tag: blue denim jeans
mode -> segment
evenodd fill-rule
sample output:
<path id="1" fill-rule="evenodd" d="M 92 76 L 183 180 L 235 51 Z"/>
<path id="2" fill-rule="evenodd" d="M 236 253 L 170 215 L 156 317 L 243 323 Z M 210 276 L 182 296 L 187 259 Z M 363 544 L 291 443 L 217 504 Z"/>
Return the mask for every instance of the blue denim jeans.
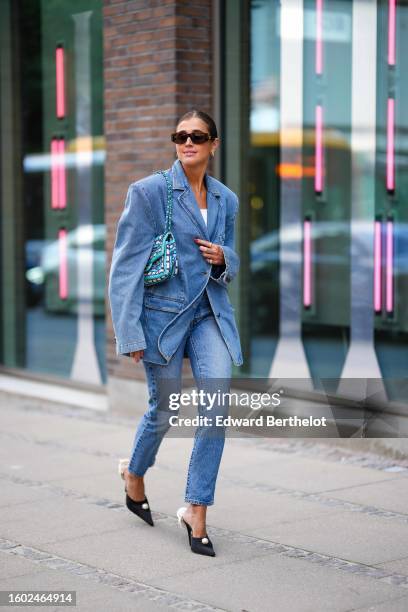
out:
<path id="1" fill-rule="evenodd" d="M 184 350 L 188 356 L 198 391 L 202 390 L 206 393 L 223 393 L 230 392 L 231 367 L 232 363 L 228 349 L 217 325 L 205 290 L 196 307 L 196 310 L 188 331 L 167 366 L 144 361 L 149 393 L 149 406 L 138 426 L 135 437 L 128 471 L 142 477 L 149 467 L 153 465 L 162 439 L 171 426 L 169 416 L 178 415 L 178 410 L 169 410 L 169 393 L 181 393 L 181 380 Z M 216 416 L 228 416 L 229 403 L 224 396 L 223 401 L 216 401 L 209 411 L 204 401 L 198 405 L 198 415 L 210 417 L 212 424 L 200 424 L 195 431 L 194 442 L 189 465 L 185 495 L 185 502 L 204 505 L 213 505 L 215 486 L 225 441 L 225 427 L 215 424 Z"/>

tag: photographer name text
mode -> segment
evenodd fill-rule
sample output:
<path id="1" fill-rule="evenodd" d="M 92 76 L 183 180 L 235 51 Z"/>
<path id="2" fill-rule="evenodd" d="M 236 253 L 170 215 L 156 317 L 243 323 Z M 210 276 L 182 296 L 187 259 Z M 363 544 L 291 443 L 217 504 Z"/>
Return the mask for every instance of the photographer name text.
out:
<path id="1" fill-rule="evenodd" d="M 260 415 L 256 417 L 235 417 L 218 415 L 214 417 L 204 416 L 199 416 L 188 418 L 174 415 L 169 418 L 169 422 L 171 426 L 186 427 L 212 427 L 213 425 L 221 427 L 261 427 L 265 426 L 270 427 L 327 427 L 327 417 L 312 417 L 314 416 L 304 417 L 293 416 L 287 417 L 277 417 L 273 415 Z"/>

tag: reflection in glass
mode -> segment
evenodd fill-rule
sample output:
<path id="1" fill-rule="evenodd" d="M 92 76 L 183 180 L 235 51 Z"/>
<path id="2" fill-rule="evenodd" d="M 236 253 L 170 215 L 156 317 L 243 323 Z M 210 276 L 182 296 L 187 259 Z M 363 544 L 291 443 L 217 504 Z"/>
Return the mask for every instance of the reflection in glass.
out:
<path id="1" fill-rule="evenodd" d="M 279 309 L 277 281 L 279 258 L 279 129 L 279 66 L 280 62 L 279 31 L 280 27 L 279 14 L 279 2 L 268 0 L 253 0 L 250 4 L 250 140 L 248 153 L 249 163 L 250 232 L 250 269 L 251 275 L 250 312 L 257 315 L 250 318 L 251 354 L 248 368 L 254 375 L 267 375 L 276 344 L 279 326 Z"/>
<path id="2" fill-rule="evenodd" d="M 408 196 L 407 164 L 408 156 L 407 138 L 408 126 L 408 81 L 407 77 L 408 41 L 406 34 L 408 26 L 408 0 L 378 0 L 377 34 L 377 123 L 375 212 L 382 225 L 382 249 L 383 257 L 381 273 L 382 289 L 382 301 L 377 303 L 375 322 L 375 348 L 387 391 L 390 399 L 406 401 L 406 391 L 395 379 L 408 377 L 408 361 L 406 357 L 408 340 L 408 210 L 406 204 Z"/>
<path id="3" fill-rule="evenodd" d="M 314 171 L 312 175 L 304 171 L 302 178 L 302 196 L 303 218 L 313 220 L 311 231 L 311 268 L 313 272 L 313 304 L 304 303 L 302 318 L 302 339 L 310 372 L 316 388 L 322 378 L 335 378 L 341 375 L 348 347 L 350 319 L 350 228 L 351 206 L 351 154 L 350 149 L 351 115 L 352 35 L 352 3 L 342 0 L 323 2 L 316 0 L 304 0 L 303 85 L 303 141 L 302 166 L 304 170 L 312 165 Z"/>
<path id="4" fill-rule="evenodd" d="M 104 149 L 102 105 L 103 93 L 102 68 L 102 2 L 98 0 L 80 0 L 74 3 L 43 0 L 21 0 L 19 18 L 21 53 L 20 65 L 22 94 L 25 254 L 25 268 L 26 306 L 24 315 L 26 323 L 25 350 L 19 365 L 33 371 L 98 385 L 106 382 L 105 345 L 105 273 L 106 269 L 103 180 Z M 88 89 L 78 81 L 79 70 L 85 76 Z"/>

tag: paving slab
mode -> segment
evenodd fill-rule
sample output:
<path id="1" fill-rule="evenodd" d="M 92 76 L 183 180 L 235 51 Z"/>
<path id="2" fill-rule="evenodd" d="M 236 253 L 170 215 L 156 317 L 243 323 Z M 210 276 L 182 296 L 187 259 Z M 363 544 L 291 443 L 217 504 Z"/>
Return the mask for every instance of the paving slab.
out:
<path id="1" fill-rule="evenodd" d="M 47 610 L 73 610 L 81 612 L 94 612 L 98 610 L 102 611 L 127 612 L 131 610 L 137 610 L 149 612 L 162 612 L 168 607 L 143 597 L 142 593 L 133 593 L 121 591 L 100 583 L 96 583 L 84 577 L 77 576 L 58 570 L 51 570 L 44 568 L 37 569 L 31 574 L 14 578 L 6 578 L 2 584 L 2 590 L 51 590 L 55 591 L 64 590 L 76 591 L 77 604 L 75 607 L 41 608 Z M 34 609 L 41 609 L 36 606 Z"/>
<path id="2" fill-rule="evenodd" d="M 87 425 L 86 429 L 83 425 L 75 432 L 75 437 L 70 440 L 59 440 L 70 446 L 82 449 L 90 454 L 119 456 L 121 458 L 127 456 L 132 447 L 134 436 L 134 432 L 131 428 L 124 426 L 119 426 L 109 423 L 99 424 L 93 428 Z"/>
<path id="3" fill-rule="evenodd" d="M 366 606 L 357 609 L 353 607 L 353 612 L 406 612 L 408 609 L 408 597 L 406 596 L 404 597 L 400 597 L 393 599 L 387 599 L 386 601 L 366 607 Z"/>
<path id="4" fill-rule="evenodd" d="M 288 495 L 253 490 L 242 487 L 225 484 L 220 482 L 216 494 L 216 502 L 208 513 L 210 522 L 222 528 L 236 530 L 247 534 L 257 527 L 259 534 L 266 527 L 273 527 L 279 523 L 285 523 L 300 520 L 304 520 L 319 516 L 323 520 L 326 515 L 338 512 L 338 509 L 323 505 L 316 502 L 308 501 Z"/>
<path id="5" fill-rule="evenodd" d="M 3 580 L 10 578 L 16 578 L 22 576 L 30 575 L 41 572 L 41 567 L 37 565 L 33 565 L 32 561 L 27 559 L 0 551 L 0 577 L 2 590 L 4 590 L 3 585 Z"/>
<path id="6" fill-rule="evenodd" d="M 178 529 L 175 520 L 158 520 L 153 528 L 143 524 L 138 517 L 133 517 L 129 512 L 128 527 L 112 532 L 107 532 L 59 542 L 47 544 L 47 551 L 57 555 L 75 559 L 81 562 L 134 579 L 150 582 L 154 579 L 176 574 L 181 575 L 195 570 L 200 571 L 208 567 L 219 566 L 247 559 L 253 556 L 263 556 L 267 553 L 254 546 L 241 544 L 225 538 L 212 538 L 217 557 L 211 558 L 193 554 L 189 548 L 186 528 Z"/>
<path id="7" fill-rule="evenodd" d="M 10 512 L 12 512 L 12 507 L 16 505 L 30 503 L 38 501 L 42 501 L 45 499 L 52 499 L 56 495 L 50 491 L 47 491 L 42 488 L 34 488 L 11 482 L 0 478 L 0 486 L 1 490 L 0 505 L 0 510 L 3 508 L 10 508 Z"/>
<path id="8" fill-rule="evenodd" d="M 78 434 L 93 431 L 97 432 L 98 428 L 109 427 L 113 425 L 108 423 L 106 425 L 94 419 L 81 418 L 81 411 L 78 411 L 78 418 L 75 418 L 75 414 L 71 411 L 64 416 L 64 406 L 61 407 L 62 415 L 52 411 L 31 410 L 17 409 L 8 410 L 1 404 L 0 409 L 2 427 L 2 431 L 7 432 L 19 432 L 22 434 L 26 433 L 35 438 L 41 440 L 45 440 L 49 439 L 70 441 L 75 439 Z M 44 427 L 44 417 L 47 422 L 47 427 Z"/>
<path id="9" fill-rule="evenodd" d="M 329 496 L 336 498 L 362 504 L 373 505 L 379 508 L 396 512 L 406 513 L 408 522 L 408 478 L 405 476 L 400 476 L 386 481 L 374 483 L 370 483 L 358 488 L 354 487 L 342 489 L 341 491 L 336 491 Z"/>
<path id="10" fill-rule="evenodd" d="M 394 560 L 398 557 L 406 556 L 408 537 L 408 524 L 379 517 L 344 511 L 340 511 L 335 513 L 310 519 L 277 524 L 270 528 L 256 528 L 247 532 L 253 535 L 268 538 L 275 541 L 342 558 L 372 565 Z"/>
<path id="11" fill-rule="evenodd" d="M 239 563 L 204 568 L 186 574 L 154 580 L 156 585 L 171 589 L 182 589 L 185 594 L 194 594 L 197 599 L 205 597 L 212 604 L 216 603 L 221 607 L 234 612 L 245 610 L 252 612 L 271 610 L 278 612 L 294 611 L 299 612 L 345 612 L 366 605 L 397 596 L 399 589 L 405 595 L 405 589 L 400 589 L 379 581 L 306 562 L 298 559 L 286 558 L 277 554 L 243 560 Z"/>
<path id="12" fill-rule="evenodd" d="M 40 546 L 50 542 L 63 541 L 84 536 L 90 534 L 98 534 L 110 530 L 118 530 L 126 528 L 128 520 L 127 513 L 114 511 L 78 501 L 62 497 L 53 499 L 49 499 L 24 506 L 15 506 L 12 513 L 8 512 L 7 507 L 0 510 L 0 537 L 8 539 L 31 546 Z"/>
<path id="13" fill-rule="evenodd" d="M 44 482 L 49 481 L 56 481 L 60 482 L 67 478 L 71 478 L 85 473 L 90 476 L 112 469 L 112 458 L 90 456 L 79 452 L 68 452 L 64 450 L 44 445 L 34 445 L 29 442 L 16 439 L 9 443 L 8 450 L 6 446 L 0 447 L 0 474 L 6 474 L 20 478 L 25 478 L 37 480 Z"/>
<path id="14" fill-rule="evenodd" d="M 408 576 L 408 556 L 404 556 L 404 557 L 400 559 L 396 559 L 392 561 L 377 564 L 376 567 L 382 568 L 402 575 Z"/>
<path id="15" fill-rule="evenodd" d="M 299 489 L 306 492 L 329 492 L 338 490 L 342 488 L 395 479 L 395 474 L 389 474 L 373 469 L 324 461 L 323 459 L 274 454 L 273 456 L 266 451 L 268 459 L 249 465 L 241 465 L 237 468 L 232 460 L 228 466 L 228 450 L 227 453 L 227 461 L 223 461 L 222 474 L 227 477 L 236 478 L 238 477 L 251 483 L 258 482 L 290 489 Z M 256 449 L 252 449 L 252 453 L 256 453 Z"/>

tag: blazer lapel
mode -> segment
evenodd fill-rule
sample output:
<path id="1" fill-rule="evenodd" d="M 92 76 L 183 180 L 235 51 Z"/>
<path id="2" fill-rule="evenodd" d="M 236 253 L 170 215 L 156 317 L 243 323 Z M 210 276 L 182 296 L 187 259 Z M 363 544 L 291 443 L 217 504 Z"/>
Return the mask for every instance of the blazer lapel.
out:
<path id="1" fill-rule="evenodd" d="M 190 219 L 197 229 L 200 237 L 211 242 L 216 236 L 221 217 L 220 211 L 223 206 L 222 198 L 216 183 L 212 177 L 206 174 L 205 179 L 207 191 L 207 225 L 205 222 L 197 202 L 189 184 L 186 176 L 179 160 L 175 160 L 172 167 L 174 198 Z"/>
<path id="2" fill-rule="evenodd" d="M 220 218 L 221 217 L 220 212 L 222 204 L 221 197 L 216 195 L 211 191 L 207 191 L 207 231 L 209 236 L 209 240 L 213 241 L 217 233 L 217 230 Z"/>
<path id="3" fill-rule="evenodd" d="M 210 241 L 215 240 L 218 232 L 218 228 L 222 217 L 221 212 L 223 205 L 223 201 L 218 188 L 213 178 L 206 173 L 207 199 L 207 208 L 208 210 L 207 215 L 208 233 Z"/>
<path id="4" fill-rule="evenodd" d="M 190 219 L 197 228 L 199 232 L 199 236 L 206 240 L 209 240 L 209 235 L 206 224 L 193 195 L 189 188 L 179 195 L 178 201 L 180 205 L 189 217 Z"/>

